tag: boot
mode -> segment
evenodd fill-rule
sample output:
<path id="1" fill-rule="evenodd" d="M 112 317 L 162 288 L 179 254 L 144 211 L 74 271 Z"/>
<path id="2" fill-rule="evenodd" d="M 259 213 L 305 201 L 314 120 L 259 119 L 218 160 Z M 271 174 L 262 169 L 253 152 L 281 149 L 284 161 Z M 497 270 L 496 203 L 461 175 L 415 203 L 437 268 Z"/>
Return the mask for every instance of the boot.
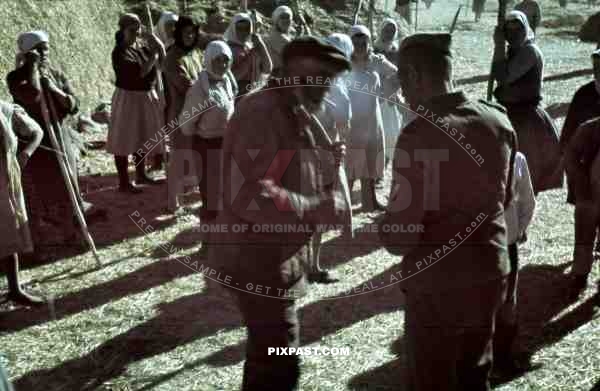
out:
<path id="1" fill-rule="evenodd" d="M 22 287 L 19 280 L 19 262 L 18 255 L 15 254 L 11 257 L 0 261 L 1 262 L 7 264 L 7 269 L 6 273 L 9 287 L 8 299 L 24 306 L 39 306 L 44 304 L 45 302 L 43 298 L 33 295 L 25 291 Z"/>
<path id="2" fill-rule="evenodd" d="M 160 182 L 151 177 L 146 173 L 145 166 L 145 158 L 140 155 L 136 154 L 135 156 L 136 181 L 135 181 L 137 185 L 143 184 L 154 185 L 159 184 Z"/>
<path id="3" fill-rule="evenodd" d="M 129 181 L 128 168 L 128 156 L 115 156 L 115 164 L 117 169 L 119 180 L 119 192 L 126 192 L 136 194 L 141 193 L 141 189 L 134 185 Z"/>

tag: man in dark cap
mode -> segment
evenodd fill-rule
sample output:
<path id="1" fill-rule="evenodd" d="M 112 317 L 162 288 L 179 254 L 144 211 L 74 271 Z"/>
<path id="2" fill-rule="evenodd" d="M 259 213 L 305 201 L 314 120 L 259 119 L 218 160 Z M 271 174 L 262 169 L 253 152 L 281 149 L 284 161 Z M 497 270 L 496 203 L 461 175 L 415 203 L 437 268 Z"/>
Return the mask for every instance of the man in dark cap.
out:
<path id="1" fill-rule="evenodd" d="M 402 263 L 403 288 L 406 295 L 406 312 L 405 325 L 411 384 L 414 391 L 433 390 L 490 390 L 488 378 L 492 364 L 492 342 L 496 313 L 505 296 L 507 275 L 509 270 L 504 208 L 511 199 L 509 187 L 516 148 L 516 135 L 502 108 L 486 102 L 469 100 L 462 92 L 454 92 L 452 83 L 451 34 L 418 34 L 404 39 L 399 52 L 402 61 L 398 72 L 404 97 L 418 117 L 404 129 L 397 141 L 393 165 L 393 179 L 388 209 L 380 224 L 380 237 L 390 253 L 404 256 Z M 422 229 L 394 230 L 393 225 L 405 226 L 416 225 Z"/>
<path id="2" fill-rule="evenodd" d="M 248 337 L 242 390 L 281 391 L 296 389 L 299 376 L 299 359 L 297 355 L 275 355 L 274 348 L 294 348 L 298 346 L 299 324 L 294 300 L 304 292 L 307 246 L 317 224 L 329 223 L 328 218 L 335 218 L 344 206 L 344 199 L 322 180 L 318 166 L 324 162 L 316 146 L 324 144 L 319 133 L 314 131 L 313 115 L 320 109 L 331 82 L 339 72 L 350 69 L 350 64 L 342 52 L 317 38 L 303 37 L 292 41 L 283 51 L 283 76 L 272 80 L 262 89 L 246 96 L 240 101 L 224 138 L 224 208 L 217 219 L 220 232 L 211 236 L 210 259 L 216 263 L 237 298 L 248 332 Z M 344 144 L 334 144 L 328 157 L 340 159 L 344 151 Z"/>
<path id="3" fill-rule="evenodd" d="M 568 193 L 566 202 L 575 206 L 575 232 L 574 267 L 571 284 L 571 296 L 576 297 L 583 291 L 587 284 L 587 280 L 593 257 L 594 242 L 596 239 L 596 252 L 600 252 L 600 242 L 597 237 L 597 232 L 600 227 L 600 222 L 595 214 L 589 213 L 589 200 L 578 200 L 575 182 L 583 175 L 589 172 L 589 167 L 583 167 L 573 164 L 567 174 Z M 579 127 L 587 121 L 600 116 L 600 50 L 595 50 L 592 55 L 594 74 L 594 79 L 577 90 L 571 102 L 560 137 L 561 152 L 565 161 L 567 157 L 567 150 Z M 580 173 L 576 169 L 587 170 Z M 584 194 L 579 192 L 580 196 Z"/>

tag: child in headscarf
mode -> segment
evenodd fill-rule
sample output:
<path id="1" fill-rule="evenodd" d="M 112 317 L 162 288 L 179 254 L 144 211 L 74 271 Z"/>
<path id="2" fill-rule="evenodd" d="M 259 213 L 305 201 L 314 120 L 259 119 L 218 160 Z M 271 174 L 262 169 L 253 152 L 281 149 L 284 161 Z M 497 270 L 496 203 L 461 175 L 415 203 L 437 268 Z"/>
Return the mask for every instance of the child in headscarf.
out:
<path id="1" fill-rule="evenodd" d="M 222 153 L 221 149 L 223 138 L 229 122 L 234 112 L 234 101 L 238 89 L 235 78 L 231 71 L 233 56 L 231 49 L 224 41 L 217 40 L 209 43 L 206 48 L 204 55 L 204 69 L 199 75 L 198 79 L 187 92 L 184 106 L 180 115 L 181 130 L 184 135 L 192 137 L 192 148 L 201 160 L 202 171 L 200 181 L 200 190 L 202 194 L 202 209 L 201 216 L 202 223 L 209 223 L 215 219 L 222 204 L 222 160 Z"/>
<path id="2" fill-rule="evenodd" d="M 171 149 L 167 176 L 169 184 L 168 189 L 168 210 L 175 211 L 178 207 L 177 195 L 181 193 L 182 180 L 184 176 L 185 161 L 190 160 L 189 151 L 191 144 L 191 139 L 183 135 L 178 125 L 178 117 L 184 105 L 187 92 L 197 79 L 202 69 L 202 53 L 198 47 L 199 35 L 199 23 L 191 17 L 183 16 L 176 22 L 174 36 L 174 44 L 168 52 L 164 65 L 164 76 L 167 92 L 166 122 L 170 132 L 169 136 Z"/>
<path id="3" fill-rule="evenodd" d="M 157 24 L 157 35 L 160 39 L 167 50 L 175 43 L 175 26 L 179 16 L 172 12 L 167 11 L 162 13 Z"/>
<path id="4" fill-rule="evenodd" d="M 365 26 L 357 25 L 352 27 L 350 35 L 354 46 L 354 51 L 352 57 L 352 71 L 349 78 L 351 87 L 350 92 L 352 111 L 352 117 L 350 143 L 350 152 L 347 158 L 348 179 L 350 188 L 357 178 L 361 181 L 361 190 L 363 207 L 363 211 L 371 211 L 383 208 L 377 200 L 375 190 L 376 179 L 382 177 L 385 163 L 385 146 L 381 108 L 379 100 L 384 80 L 386 89 L 398 90 L 397 80 L 393 80 L 397 72 L 397 67 L 386 59 L 383 55 L 373 53 L 371 42 L 371 33 Z"/>
<path id="5" fill-rule="evenodd" d="M 42 299 L 31 295 L 24 291 L 19 280 L 19 253 L 33 252 L 33 245 L 29 229 L 28 219 L 21 180 L 21 171 L 40 144 L 44 133 L 40 126 L 31 118 L 19 106 L 0 102 L 0 222 L 0 269 L 4 270 L 8 279 L 9 299 L 24 305 L 37 305 L 44 303 Z M 18 153 L 18 137 L 27 141 L 24 148 Z"/>
<path id="6" fill-rule="evenodd" d="M 283 49 L 294 37 L 292 24 L 293 18 L 293 13 L 290 7 L 286 6 L 279 6 L 274 11 L 272 15 L 272 21 L 273 25 L 269 35 L 265 39 L 265 43 L 269 51 L 273 65 L 272 75 L 276 77 L 279 75 L 279 72 L 282 65 L 282 57 Z"/>
<path id="7" fill-rule="evenodd" d="M 563 187 L 562 173 L 558 172 L 560 164 L 560 151 L 558 133 L 553 120 L 541 106 L 542 96 L 543 56 L 538 46 L 534 44 L 534 34 L 529 26 L 526 15 L 519 11 L 512 11 L 507 15 L 505 25 L 495 31 L 494 76 L 498 83 L 494 94 L 499 103 L 506 107 L 508 115 L 517 134 L 519 149 L 526 157 L 529 164 L 535 194 L 541 191 Z M 505 49 L 505 39 L 508 43 L 508 50 Z"/>
<path id="8" fill-rule="evenodd" d="M 233 59 L 232 72 L 236 79 L 239 89 L 238 94 L 246 94 L 251 90 L 259 88 L 264 74 L 270 74 L 273 69 L 272 61 L 265 44 L 260 36 L 254 32 L 253 20 L 249 14 L 245 13 L 240 13 L 235 15 L 225 33 L 224 38 L 233 53 Z"/>
<path id="9" fill-rule="evenodd" d="M 151 149 L 143 146 L 151 143 L 151 139 L 157 139 L 157 133 L 164 125 L 163 107 L 156 92 L 157 75 L 156 67 L 163 62 L 166 55 L 164 45 L 155 34 L 146 34 L 144 41 L 140 39 L 141 21 L 136 14 L 124 14 L 119 21 L 119 30 L 116 34 L 116 45 L 112 53 L 112 63 L 116 78 L 116 88 L 112 100 L 112 111 L 106 147 L 107 151 L 115 156 L 115 163 L 119 177 L 119 192 L 140 193 L 141 189 L 129 182 L 128 169 L 128 155 L 134 155 L 136 166 L 136 184 L 155 184 L 159 183 L 145 172 L 144 161 L 149 153 L 162 153 L 163 141 L 153 144 Z"/>

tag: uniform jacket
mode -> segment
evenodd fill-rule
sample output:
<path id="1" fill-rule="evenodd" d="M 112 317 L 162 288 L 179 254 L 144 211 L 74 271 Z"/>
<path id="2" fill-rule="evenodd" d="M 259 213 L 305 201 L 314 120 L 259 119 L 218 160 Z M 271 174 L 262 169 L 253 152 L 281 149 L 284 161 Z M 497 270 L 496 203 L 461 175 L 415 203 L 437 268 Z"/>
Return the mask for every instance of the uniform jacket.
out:
<path id="1" fill-rule="evenodd" d="M 379 231 L 385 247 L 392 253 L 404 256 L 402 263 L 403 276 L 406 288 L 428 292 L 440 291 L 500 278 L 508 273 L 506 248 L 507 242 L 504 209 L 511 199 L 510 186 L 516 148 L 516 135 L 507 117 L 500 107 L 481 101 L 470 101 L 460 92 L 436 97 L 418 106 L 415 111 L 420 115 L 404 129 L 397 142 L 393 165 L 393 179 L 388 210 L 380 225 Z M 404 227 L 404 232 L 386 233 L 386 224 Z M 409 229 L 409 224 L 422 225 L 422 234 Z"/>

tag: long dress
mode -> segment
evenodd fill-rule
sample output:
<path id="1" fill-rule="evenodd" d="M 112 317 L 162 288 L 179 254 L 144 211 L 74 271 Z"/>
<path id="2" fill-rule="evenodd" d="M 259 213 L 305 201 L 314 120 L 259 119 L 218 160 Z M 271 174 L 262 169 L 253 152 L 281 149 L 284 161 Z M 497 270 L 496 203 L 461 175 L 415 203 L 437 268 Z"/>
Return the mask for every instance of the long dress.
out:
<path id="1" fill-rule="evenodd" d="M 45 133 L 40 146 L 32 156 L 23 171 L 23 183 L 34 242 L 38 244 L 44 241 L 42 225 L 42 221 L 61 228 L 64 236 L 69 237 L 75 232 L 75 225 L 72 218 L 72 205 L 57 158 L 57 153 L 66 153 L 71 170 L 74 175 L 73 182 L 76 186 L 76 165 L 72 146 L 72 140 L 67 128 L 62 127 L 60 132 L 54 131 L 57 141 L 64 146 L 66 150 L 55 151 L 49 136 L 50 129 L 47 129 L 42 111 L 41 98 L 41 92 L 29 83 L 26 67 L 21 67 L 9 73 L 7 77 L 7 84 L 15 103 L 24 108 L 28 115 L 38 123 Z M 48 76 L 54 84 L 68 96 L 68 107 L 63 107 L 58 99 L 51 93 L 45 95 L 51 101 L 56 110 L 59 123 L 63 122 L 66 117 L 78 113 L 78 101 L 67 79 L 63 73 L 51 68 Z"/>
<path id="2" fill-rule="evenodd" d="M 352 111 L 351 128 L 349 142 L 350 149 L 347 154 L 347 169 L 350 184 L 356 179 L 375 179 L 383 176 L 385 147 L 382 112 L 378 97 L 381 89 L 381 80 L 377 68 L 382 56 L 371 54 L 368 62 L 365 67 L 353 63 L 353 68 L 349 76 L 348 81 Z"/>
<path id="3" fill-rule="evenodd" d="M 26 114 L 24 110 L 16 105 L 0 102 L 0 222 L 0 259 L 16 253 L 33 252 L 33 245 L 28 224 L 28 219 L 23 189 L 21 183 L 21 170 L 17 159 L 18 147 L 18 138 L 29 139 L 35 129 L 42 131 L 38 124 Z"/>
<path id="4" fill-rule="evenodd" d="M 502 105 L 506 107 L 508 116 L 517 134 L 519 149 L 526 157 L 528 162 L 535 193 L 552 189 L 561 188 L 563 184 L 563 176 L 557 174 L 560 162 L 560 149 L 558 131 L 552 119 L 540 104 L 542 100 L 541 89 L 542 84 L 543 62 L 542 54 L 534 43 L 528 43 L 520 48 L 513 50 L 509 50 L 508 61 L 517 56 L 519 50 L 528 50 L 534 52 L 538 63 L 517 80 L 509 84 L 499 85 L 495 92 L 495 96 Z"/>

